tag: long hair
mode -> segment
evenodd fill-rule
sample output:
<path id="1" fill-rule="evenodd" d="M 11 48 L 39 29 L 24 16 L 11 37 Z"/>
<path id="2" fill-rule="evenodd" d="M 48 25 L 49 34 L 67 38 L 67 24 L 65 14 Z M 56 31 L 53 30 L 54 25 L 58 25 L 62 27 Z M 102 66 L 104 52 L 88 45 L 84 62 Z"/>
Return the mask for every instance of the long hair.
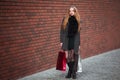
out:
<path id="1" fill-rule="evenodd" d="M 75 15 L 74 13 L 74 15 L 78 23 L 78 33 L 80 30 L 80 16 L 78 11 L 76 7 L 74 6 L 72 6 L 68 9 L 73 8 L 74 10 Z M 62 24 L 62 28 L 65 29 L 68 22 L 68 20 L 70 16 L 69 12 L 71 11 L 69 9 L 67 13 L 68 14 L 66 14 Z"/>

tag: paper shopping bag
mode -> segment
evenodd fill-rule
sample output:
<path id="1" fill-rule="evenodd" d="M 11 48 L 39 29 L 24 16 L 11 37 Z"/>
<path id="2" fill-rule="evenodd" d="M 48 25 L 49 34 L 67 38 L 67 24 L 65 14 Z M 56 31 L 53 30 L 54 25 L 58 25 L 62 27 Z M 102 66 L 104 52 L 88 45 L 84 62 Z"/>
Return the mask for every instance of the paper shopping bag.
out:
<path id="1" fill-rule="evenodd" d="M 65 52 L 59 51 L 58 54 L 57 62 L 56 66 L 56 70 L 65 71 L 66 69 L 66 57 Z"/>

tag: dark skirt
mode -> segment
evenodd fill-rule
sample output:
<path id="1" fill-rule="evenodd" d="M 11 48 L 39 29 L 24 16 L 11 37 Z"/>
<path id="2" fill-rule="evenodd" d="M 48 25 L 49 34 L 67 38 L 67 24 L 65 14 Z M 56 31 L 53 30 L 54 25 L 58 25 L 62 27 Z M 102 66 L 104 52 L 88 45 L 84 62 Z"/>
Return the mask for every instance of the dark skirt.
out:
<path id="1" fill-rule="evenodd" d="M 68 40 L 68 50 L 70 50 L 74 49 L 74 44 L 75 38 L 73 37 L 69 37 Z"/>

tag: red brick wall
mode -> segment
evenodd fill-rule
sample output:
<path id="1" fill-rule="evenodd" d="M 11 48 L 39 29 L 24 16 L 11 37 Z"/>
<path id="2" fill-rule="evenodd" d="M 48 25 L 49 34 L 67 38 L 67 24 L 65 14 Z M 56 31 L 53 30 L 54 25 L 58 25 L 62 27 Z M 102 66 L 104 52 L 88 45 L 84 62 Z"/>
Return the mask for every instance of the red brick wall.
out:
<path id="1" fill-rule="evenodd" d="M 79 12 L 81 16 L 81 28 L 82 26 L 81 35 L 81 57 L 84 58 L 99 54 L 103 52 L 115 49 L 120 48 L 120 37 L 119 39 L 120 31 L 120 22 L 119 24 L 120 18 L 120 9 L 119 0 L 56 0 L 58 1 L 50 0 L 51 1 L 47 0 L 42 1 L 38 0 L 0 0 L 0 79 L 3 80 L 14 80 L 34 73 L 50 68 L 55 67 L 57 56 L 57 52 L 58 52 L 60 48 L 59 43 L 59 31 L 61 23 L 61 21 L 67 9 L 72 5 L 76 5 L 76 6 L 79 10 Z"/>

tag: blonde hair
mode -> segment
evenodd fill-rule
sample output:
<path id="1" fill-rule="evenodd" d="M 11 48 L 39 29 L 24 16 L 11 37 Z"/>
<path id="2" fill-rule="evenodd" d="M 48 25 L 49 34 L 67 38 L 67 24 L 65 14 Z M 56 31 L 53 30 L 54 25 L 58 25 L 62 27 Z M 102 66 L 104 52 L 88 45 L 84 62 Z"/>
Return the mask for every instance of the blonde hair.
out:
<path id="1" fill-rule="evenodd" d="M 76 7 L 74 6 L 72 6 L 68 9 L 73 8 L 75 13 L 74 15 L 78 23 L 78 31 L 80 31 L 80 16 L 78 11 Z M 67 13 L 68 14 L 66 14 L 62 24 L 62 28 L 65 29 L 68 22 L 68 20 L 70 16 L 69 12 L 71 11 L 69 9 Z"/>

